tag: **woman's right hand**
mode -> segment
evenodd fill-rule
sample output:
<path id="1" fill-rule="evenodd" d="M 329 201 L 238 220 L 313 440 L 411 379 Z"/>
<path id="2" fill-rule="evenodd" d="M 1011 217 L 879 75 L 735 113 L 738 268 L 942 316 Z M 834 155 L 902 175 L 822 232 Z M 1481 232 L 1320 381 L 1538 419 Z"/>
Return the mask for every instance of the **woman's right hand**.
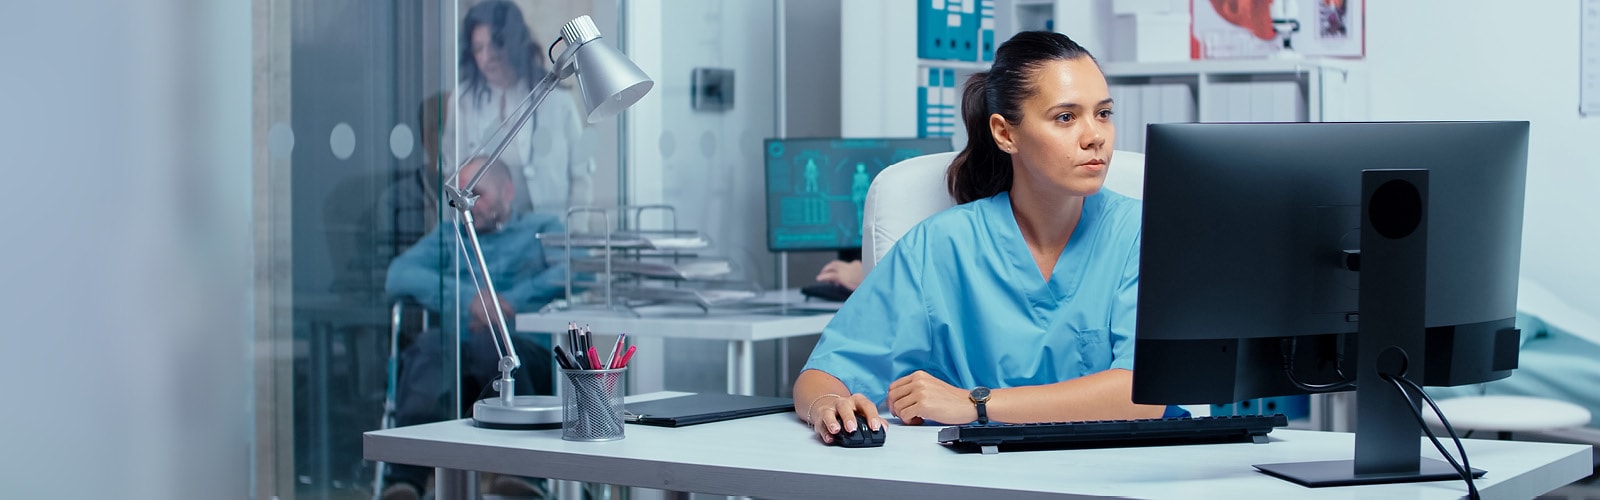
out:
<path id="1" fill-rule="evenodd" d="M 881 430 L 886 425 L 886 421 L 879 417 L 876 406 L 864 394 L 856 393 L 848 397 L 838 396 L 825 396 L 812 405 L 808 418 L 813 430 L 824 444 L 831 444 L 834 440 L 833 435 L 842 429 L 847 432 L 853 432 L 857 424 L 854 416 L 858 414 L 865 417 L 871 430 Z M 849 418 L 840 418 L 841 414 Z"/>

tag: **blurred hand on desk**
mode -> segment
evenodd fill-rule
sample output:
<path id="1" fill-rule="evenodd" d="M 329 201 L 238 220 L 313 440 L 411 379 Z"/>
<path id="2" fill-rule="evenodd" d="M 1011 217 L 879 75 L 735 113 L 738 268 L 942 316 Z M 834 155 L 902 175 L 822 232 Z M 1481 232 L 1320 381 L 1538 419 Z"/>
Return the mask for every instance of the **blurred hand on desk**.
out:
<path id="1" fill-rule="evenodd" d="M 817 281 L 821 282 L 836 283 L 853 291 L 859 286 L 864 276 L 861 261 L 850 261 L 834 260 L 825 265 L 816 277 Z"/>

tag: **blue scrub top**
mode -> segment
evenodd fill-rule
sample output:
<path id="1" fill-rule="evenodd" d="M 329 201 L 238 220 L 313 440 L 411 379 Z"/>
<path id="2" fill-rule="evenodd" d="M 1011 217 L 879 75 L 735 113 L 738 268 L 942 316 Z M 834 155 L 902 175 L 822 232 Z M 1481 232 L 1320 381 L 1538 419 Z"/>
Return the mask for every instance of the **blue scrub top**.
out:
<path id="1" fill-rule="evenodd" d="M 839 378 L 848 388 L 884 406 L 889 383 L 920 369 L 959 388 L 982 386 L 997 388 L 1050 384 L 1114 368 L 1132 369 L 1141 230 L 1142 203 L 1105 189 L 1085 199 L 1081 218 L 1048 281 L 1043 278 L 1021 233 L 1007 193 L 952 207 L 911 228 L 889 251 L 828 324 L 804 369 L 817 369 Z"/>

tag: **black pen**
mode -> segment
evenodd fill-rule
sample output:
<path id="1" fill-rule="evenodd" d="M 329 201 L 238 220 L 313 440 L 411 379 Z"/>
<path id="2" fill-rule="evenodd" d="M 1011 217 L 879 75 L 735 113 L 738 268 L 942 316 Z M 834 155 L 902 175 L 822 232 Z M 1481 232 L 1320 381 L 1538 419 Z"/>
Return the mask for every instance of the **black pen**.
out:
<path id="1" fill-rule="evenodd" d="M 557 362 L 563 369 L 574 370 L 578 369 L 563 348 L 559 345 L 554 345 L 552 351 Z"/>
<path id="2" fill-rule="evenodd" d="M 569 322 L 569 326 L 567 332 L 567 344 L 569 349 L 574 350 L 579 350 L 578 339 L 579 329 L 575 322 Z"/>
<path id="3" fill-rule="evenodd" d="M 582 349 L 585 353 L 592 347 L 591 338 L 592 332 L 587 324 L 585 325 L 582 330 L 579 337 L 582 344 Z"/>

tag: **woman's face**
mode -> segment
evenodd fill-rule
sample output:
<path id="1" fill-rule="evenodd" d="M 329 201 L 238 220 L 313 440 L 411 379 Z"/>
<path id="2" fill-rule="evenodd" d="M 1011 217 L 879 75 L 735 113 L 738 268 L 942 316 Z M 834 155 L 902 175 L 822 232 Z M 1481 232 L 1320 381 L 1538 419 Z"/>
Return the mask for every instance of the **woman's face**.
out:
<path id="1" fill-rule="evenodd" d="M 516 80 L 511 68 L 506 62 L 503 52 L 494 46 L 490 28 L 484 24 L 474 27 L 471 35 L 472 53 L 477 66 L 491 86 L 499 88 L 506 88 L 512 86 Z"/>
<path id="2" fill-rule="evenodd" d="M 991 116 L 991 128 L 996 134 L 996 144 L 1012 153 L 1015 183 L 1027 183 L 1024 188 L 1058 191 L 1067 196 L 1088 196 L 1101 188 L 1112 153 L 1115 131 L 1111 120 L 1112 104 L 1107 83 L 1098 66 L 1088 56 L 1069 60 L 1048 61 L 1033 75 L 1031 83 L 1037 92 L 1021 103 L 1019 123 L 1012 124 L 997 115 Z"/>

